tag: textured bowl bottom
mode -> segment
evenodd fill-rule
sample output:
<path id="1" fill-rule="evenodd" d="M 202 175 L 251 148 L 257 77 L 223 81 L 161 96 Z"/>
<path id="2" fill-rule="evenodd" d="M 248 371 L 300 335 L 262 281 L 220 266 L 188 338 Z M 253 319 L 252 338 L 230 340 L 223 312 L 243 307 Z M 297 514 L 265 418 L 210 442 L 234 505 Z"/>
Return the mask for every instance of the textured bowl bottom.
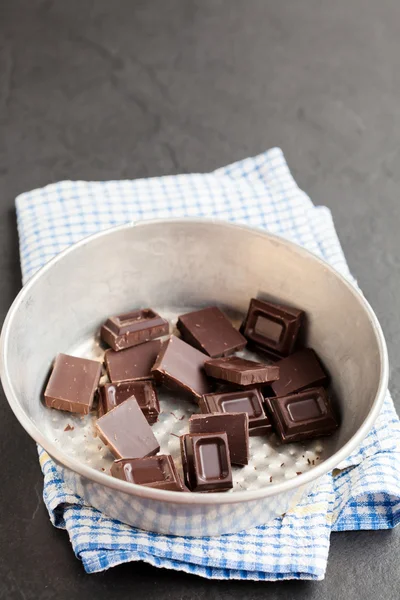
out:
<path id="1" fill-rule="evenodd" d="M 250 461 L 246 467 L 233 467 L 233 488 L 229 493 L 242 490 L 256 490 L 273 483 L 278 483 L 297 476 L 323 461 L 323 442 L 319 440 L 312 440 L 306 443 L 280 444 L 276 435 L 272 434 L 267 436 L 250 437 Z M 43 433 L 66 453 L 95 469 L 108 473 L 114 458 L 101 440 L 95 436 L 95 428 L 96 412 L 84 417 L 50 409 L 46 413 L 41 426 Z M 161 411 L 158 422 L 153 425 L 153 430 L 160 444 L 160 453 L 170 453 L 181 471 L 180 446 L 178 436 L 188 432 L 188 418 L 199 410 L 195 403 L 186 396 L 170 392 L 162 388 L 159 392 Z M 102 361 L 104 350 L 97 335 L 69 349 L 70 354 Z M 194 309 L 183 308 L 173 313 L 160 308 L 160 313 L 171 321 L 175 327 L 177 316 Z M 237 354 L 256 361 L 259 357 L 245 349 Z M 102 383 L 107 381 L 107 376 L 103 374 Z"/>

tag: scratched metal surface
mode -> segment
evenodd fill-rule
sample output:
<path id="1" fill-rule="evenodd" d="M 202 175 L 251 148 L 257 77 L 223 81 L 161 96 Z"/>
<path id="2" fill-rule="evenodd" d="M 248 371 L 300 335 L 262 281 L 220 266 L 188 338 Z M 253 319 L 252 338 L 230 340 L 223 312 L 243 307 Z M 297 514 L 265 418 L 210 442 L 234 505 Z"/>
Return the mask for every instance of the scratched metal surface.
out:
<path id="1" fill-rule="evenodd" d="M 282 146 L 297 181 L 316 203 L 329 205 L 352 270 L 379 317 L 387 339 L 392 364 L 391 387 L 397 405 L 400 409 L 400 322 L 398 303 L 400 288 L 399 229 L 400 129 L 400 58 L 398 29 L 400 5 L 396 0 L 351 0 L 323 1 L 224 0 L 118 1 L 2 0 L 0 14 L 0 318 L 3 318 L 20 285 L 20 278 L 13 201 L 17 193 L 61 179 L 105 179 L 208 170 L 276 145 Z M 398 564 L 400 537 L 398 532 L 339 533 L 333 536 L 326 580 L 321 583 L 258 584 L 251 582 L 207 582 L 198 578 L 138 564 L 125 566 L 88 578 L 73 555 L 66 535 L 52 528 L 40 498 L 42 481 L 32 442 L 16 421 L 1 396 L 0 440 L 2 456 L 0 503 L 0 598 L 47 600 L 92 596 L 101 599 L 131 597 L 133 584 L 138 598 L 215 599 L 308 599 L 397 600 L 400 583 Z"/>

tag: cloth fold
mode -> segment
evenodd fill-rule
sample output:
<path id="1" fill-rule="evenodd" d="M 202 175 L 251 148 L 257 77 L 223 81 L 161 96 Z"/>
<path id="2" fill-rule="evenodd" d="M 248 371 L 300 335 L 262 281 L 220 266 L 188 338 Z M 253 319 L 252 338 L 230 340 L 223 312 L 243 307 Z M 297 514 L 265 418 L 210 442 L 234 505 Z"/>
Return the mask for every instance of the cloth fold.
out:
<path id="1" fill-rule="evenodd" d="M 142 560 L 156 566 L 176 569 L 210 578 L 268 580 L 295 579 L 323 579 L 326 569 L 331 531 L 392 528 L 400 521 L 400 425 L 389 392 L 374 427 L 359 448 L 339 466 L 338 470 L 321 478 L 317 486 L 294 510 L 266 525 L 241 533 L 210 538 L 182 538 L 141 531 L 110 519 L 93 508 L 83 504 L 83 500 L 67 487 L 58 468 L 43 449 L 39 448 L 40 463 L 44 474 L 44 499 L 54 526 L 67 530 L 75 553 L 89 573 L 98 572 L 124 562 Z M 274 148 L 258 156 L 240 161 L 210 173 L 171 176 L 137 180 L 99 182 L 63 181 L 20 195 L 16 200 L 22 272 L 24 282 L 47 261 L 69 245 L 88 235 L 115 225 L 142 219 L 195 216 L 224 219 L 259 227 L 297 242 L 327 261 L 355 285 L 336 234 L 330 211 L 325 207 L 315 207 L 307 195 L 298 188 L 288 168 L 281 150 Z"/>

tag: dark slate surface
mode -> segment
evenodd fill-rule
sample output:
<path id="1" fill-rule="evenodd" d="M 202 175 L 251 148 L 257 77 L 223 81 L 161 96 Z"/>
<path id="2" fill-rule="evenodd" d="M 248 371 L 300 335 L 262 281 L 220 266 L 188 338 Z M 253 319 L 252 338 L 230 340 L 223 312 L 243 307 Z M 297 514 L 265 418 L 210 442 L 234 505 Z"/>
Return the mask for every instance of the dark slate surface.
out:
<path id="1" fill-rule="evenodd" d="M 333 2 L 314 0 L 204 0 L 70 1 L 3 0 L 0 7 L 0 314 L 2 320 L 20 285 L 19 266 L 13 202 L 17 193 L 61 179 L 103 179 L 146 176 L 209 170 L 276 145 L 281 146 L 299 183 L 315 201 L 330 206 L 350 265 L 383 325 L 392 362 L 391 387 L 399 408 L 400 380 L 399 256 L 400 108 L 400 47 L 398 29 L 400 6 L 397 0 L 339 0 Z M 360 532 L 333 534 L 327 578 L 321 583 L 290 583 L 214 582 L 141 564 L 122 566 L 104 574 L 87 576 L 74 556 L 65 533 L 52 528 L 40 498 L 42 482 L 34 446 L 10 412 L 2 394 L 0 429 L 2 460 L 0 496 L 0 599 L 61 600 L 80 597 L 169 599 L 302 598 L 367 600 L 373 598 L 398 599 L 400 586 L 400 532 Z"/>

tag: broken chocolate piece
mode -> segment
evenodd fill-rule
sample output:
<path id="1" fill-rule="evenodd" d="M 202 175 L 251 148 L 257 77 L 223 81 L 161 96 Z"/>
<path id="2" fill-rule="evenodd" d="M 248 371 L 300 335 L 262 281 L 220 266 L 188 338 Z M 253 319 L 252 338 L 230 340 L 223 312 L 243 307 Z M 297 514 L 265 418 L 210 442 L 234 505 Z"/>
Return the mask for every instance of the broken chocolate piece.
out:
<path id="1" fill-rule="evenodd" d="M 177 327 L 185 341 L 196 348 L 214 358 L 233 354 L 235 351 L 243 349 L 247 343 L 246 339 L 235 329 L 229 320 L 219 308 L 215 307 L 210 307 L 182 315 L 178 318 Z"/>
<path id="2" fill-rule="evenodd" d="M 328 382 L 328 376 L 324 371 L 315 351 L 309 348 L 305 348 L 294 353 L 288 357 L 275 364 L 279 367 L 279 379 L 271 384 L 271 387 L 276 396 L 282 396 L 311 387 L 325 386 Z"/>
<path id="3" fill-rule="evenodd" d="M 160 407 L 157 393 L 154 387 L 150 381 L 138 381 L 136 382 L 129 381 L 117 383 L 108 383 L 99 387 L 99 406 L 98 415 L 102 416 L 129 398 L 134 396 L 147 420 L 150 424 L 154 424 L 158 420 L 158 416 L 160 412 Z"/>
<path id="4" fill-rule="evenodd" d="M 164 343 L 152 371 L 156 380 L 171 389 L 179 389 L 190 393 L 199 399 L 202 395 L 212 391 L 212 386 L 206 376 L 204 369 L 204 363 L 209 357 L 175 336 L 171 336 L 169 340 Z"/>
<path id="5" fill-rule="evenodd" d="M 227 413 L 196 415 L 192 415 L 189 420 L 189 433 L 211 433 L 226 432 L 228 441 L 231 464 L 242 465 L 247 465 L 249 460 L 249 421 L 247 413 L 244 412 L 240 413 Z"/>
<path id="6" fill-rule="evenodd" d="M 160 447 L 154 434 L 135 398 L 132 397 L 107 413 L 96 421 L 95 427 L 100 438 L 109 448 L 113 455 L 117 458 L 141 458 L 153 455 L 159 451 Z"/>
<path id="7" fill-rule="evenodd" d="M 198 434 L 187 434 L 180 437 L 182 459 L 182 463 L 186 485 L 192 492 L 201 492 L 224 491 L 233 487 L 227 433 L 220 433 Z"/>
<path id="8" fill-rule="evenodd" d="M 115 316 L 109 318 L 101 328 L 101 338 L 115 351 L 119 351 L 123 349 L 141 344 L 168 334 L 169 332 L 169 323 L 154 311 L 150 308 L 146 308 Z"/>
<path id="9" fill-rule="evenodd" d="M 129 482 L 148 487 L 173 491 L 186 491 L 183 485 L 171 455 L 158 455 L 144 458 L 130 459 L 120 459 L 115 461 L 111 467 L 111 475 L 115 477 Z"/>
<path id="10" fill-rule="evenodd" d="M 279 378 L 279 367 L 275 366 L 271 366 L 235 356 L 231 357 L 213 359 L 206 361 L 204 367 L 207 375 L 217 379 L 226 381 L 243 386 L 262 384 L 266 385 Z"/>
<path id="11" fill-rule="evenodd" d="M 199 401 L 199 406 L 202 413 L 230 413 L 247 412 L 249 419 L 249 435 L 263 435 L 272 431 L 272 426 L 269 417 L 265 412 L 263 406 L 263 397 L 259 389 L 253 388 L 254 389 L 233 392 L 229 392 L 218 394 L 212 394 L 204 395 Z"/>
<path id="12" fill-rule="evenodd" d="M 296 442 L 331 434 L 339 426 L 332 409 L 327 392 L 324 388 L 320 387 L 305 390 L 305 391 L 280 397 L 270 397 L 265 399 L 266 405 L 274 425 L 275 430 L 283 443 Z"/>
<path id="13" fill-rule="evenodd" d="M 101 363 L 88 359 L 71 356 L 64 354 L 59 354 L 55 360 L 52 372 L 44 394 L 46 407 L 82 414 L 88 414 L 92 407 L 94 395 L 98 385 L 102 369 Z"/>
<path id="14" fill-rule="evenodd" d="M 112 383 L 124 381 L 134 381 L 152 379 L 152 375 L 151 370 L 156 360 L 162 344 L 160 340 L 155 340 L 117 352 L 111 349 L 105 351 L 105 362 L 108 375 Z"/>
<path id="15" fill-rule="evenodd" d="M 299 310 L 294 308 L 273 303 L 255 299 L 253 298 L 250 303 L 247 315 L 243 324 L 241 330 L 245 337 L 259 348 L 266 352 L 274 358 L 279 358 L 287 356 L 293 352 L 304 316 L 304 311 Z"/>

